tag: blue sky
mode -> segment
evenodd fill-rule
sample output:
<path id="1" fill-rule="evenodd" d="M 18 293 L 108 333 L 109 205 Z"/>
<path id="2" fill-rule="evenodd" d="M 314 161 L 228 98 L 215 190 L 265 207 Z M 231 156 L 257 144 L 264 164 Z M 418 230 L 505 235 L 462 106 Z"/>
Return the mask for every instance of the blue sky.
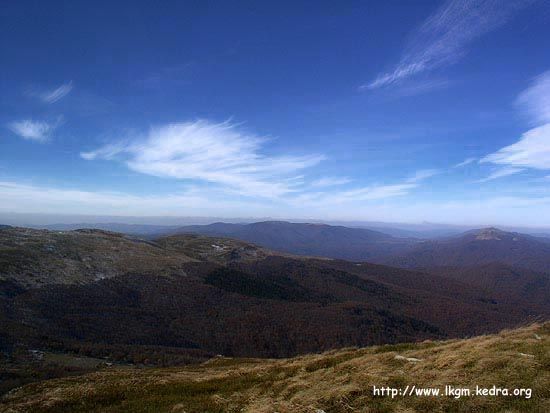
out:
<path id="1" fill-rule="evenodd" d="M 0 12 L 0 212 L 152 216 L 256 217 L 550 226 L 550 5 L 542 0 L 454 0 L 450 1 L 288 2 L 108 2 L 6 1 Z"/>

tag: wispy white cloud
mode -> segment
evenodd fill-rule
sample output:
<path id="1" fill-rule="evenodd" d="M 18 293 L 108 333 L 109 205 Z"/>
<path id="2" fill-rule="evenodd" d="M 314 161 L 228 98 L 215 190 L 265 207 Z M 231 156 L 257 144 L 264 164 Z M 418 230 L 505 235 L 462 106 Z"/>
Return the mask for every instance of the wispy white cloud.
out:
<path id="1" fill-rule="evenodd" d="M 326 177 L 315 180 L 309 180 L 301 173 L 319 164 L 325 157 L 319 154 L 270 156 L 261 153 L 266 140 L 247 133 L 231 123 L 217 123 L 202 120 L 193 122 L 175 123 L 151 129 L 145 137 L 131 141 L 120 141 L 103 146 L 95 150 L 81 153 L 81 157 L 87 160 L 97 159 L 123 161 L 131 170 L 154 176 L 187 180 L 215 184 L 211 189 L 229 195 L 243 195 L 256 198 L 276 199 L 293 204 L 316 200 L 326 201 L 349 202 L 360 200 L 374 200 L 397 196 L 406 195 L 423 181 L 440 172 L 432 169 L 419 170 L 413 175 L 396 184 L 362 186 L 345 190 L 335 191 L 332 187 L 348 184 L 352 181 L 346 177 Z"/>
<path id="2" fill-rule="evenodd" d="M 395 98 L 401 98 L 415 96 L 426 93 L 447 88 L 453 83 L 447 79 L 437 78 L 432 79 L 428 79 L 416 80 L 401 84 L 399 88 L 392 88 L 390 93 L 386 97 L 390 99 Z M 376 89 L 376 87 L 372 88 L 370 82 L 359 86 L 359 91 L 362 91 L 370 89 Z"/>
<path id="3" fill-rule="evenodd" d="M 273 198 L 296 191 L 299 181 L 293 181 L 299 171 L 312 167 L 326 158 L 322 155 L 316 154 L 300 156 L 269 156 L 259 153 L 266 140 L 245 132 L 229 122 L 215 123 L 201 120 L 192 122 L 176 123 L 151 129 L 146 137 L 132 142 L 117 142 L 92 151 L 80 153 L 84 159 L 121 159 L 132 170 L 153 176 L 204 181 L 217 184 L 228 190 L 246 195 Z"/>
<path id="4" fill-rule="evenodd" d="M 351 182 L 351 179 L 346 177 L 325 177 L 314 181 L 311 184 L 312 187 L 328 187 L 335 186 L 344 185 Z"/>
<path id="5" fill-rule="evenodd" d="M 116 143 L 107 144 L 93 151 L 85 152 L 81 152 L 80 155 L 83 159 L 88 160 L 102 159 L 105 160 L 112 160 L 118 155 L 125 152 L 130 145 L 126 142 L 121 141 Z"/>
<path id="6" fill-rule="evenodd" d="M 509 0 L 505 1 L 493 0 L 447 0 L 435 13 L 431 15 L 413 35 L 398 64 L 393 70 L 381 74 L 373 81 L 362 86 L 363 88 L 374 89 L 394 84 L 411 77 L 455 62 L 465 55 L 468 45 L 477 38 L 507 22 L 515 12 L 533 1 L 531 0 Z"/>
<path id="7" fill-rule="evenodd" d="M 525 170 L 523 168 L 509 167 L 504 167 L 494 171 L 488 176 L 484 178 L 478 180 L 475 182 L 482 183 L 487 182 L 500 178 L 511 176 L 521 172 Z"/>
<path id="8" fill-rule="evenodd" d="M 518 142 L 502 148 L 496 152 L 486 156 L 480 161 L 483 163 L 490 163 L 538 169 L 550 169 L 550 123 L 544 125 L 530 130 L 524 133 Z"/>
<path id="9" fill-rule="evenodd" d="M 406 182 L 408 183 L 417 184 L 422 181 L 438 174 L 440 171 L 436 169 L 423 169 L 415 172 L 415 174 L 407 179 Z"/>
<path id="10" fill-rule="evenodd" d="M 301 204 L 313 204 L 317 206 L 352 203 L 368 201 L 376 201 L 408 195 L 412 191 L 420 186 L 421 182 L 439 173 L 439 171 L 432 169 L 418 170 L 415 174 L 397 183 L 391 184 L 379 184 L 366 186 L 344 190 L 325 192 L 310 192 L 301 194 L 292 199 L 291 202 Z"/>
<path id="11" fill-rule="evenodd" d="M 54 103 L 60 100 L 69 94 L 73 90 L 73 85 L 72 81 L 64 84 L 52 90 L 45 91 L 40 93 L 36 93 L 35 95 L 44 102 L 49 104 Z"/>
<path id="12" fill-rule="evenodd" d="M 473 157 L 469 157 L 463 161 L 454 165 L 454 168 L 458 168 L 466 166 L 471 164 L 477 161 L 477 158 Z"/>
<path id="13" fill-rule="evenodd" d="M 343 201 L 374 200 L 384 199 L 393 197 L 406 195 L 419 186 L 421 182 L 436 175 L 440 171 L 433 169 L 424 169 L 416 172 L 411 176 L 400 183 L 394 184 L 370 186 L 363 188 L 340 192 L 339 196 Z"/>
<path id="14" fill-rule="evenodd" d="M 550 72 L 546 72 L 535 79 L 527 90 L 520 94 L 518 102 L 531 116 L 533 124 L 540 125 L 533 128 L 522 134 L 520 140 L 510 145 L 506 146 L 480 160 L 481 163 L 490 163 L 509 166 L 515 168 L 529 168 L 541 170 L 550 170 Z"/>
<path id="15" fill-rule="evenodd" d="M 347 191 L 343 191 L 337 194 L 333 194 L 335 202 L 342 203 L 356 201 L 364 201 L 385 199 L 400 196 L 407 195 L 410 191 L 418 186 L 416 183 L 408 182 L 403 183 L 384 185 L 375 185 Z"/>
<path id="16" fill-rule="evenodd" d="M 519 95 L 517 102 L 528 114 L 534 124 L 542 124 L 550 122 L 550 71 L 546 71 L 534 79 L 529 88 L 528 88 Z"/>
<path id="17" fill-rule="evenodd" d="M 51 134 L 59 125 L 62 121 L 62 118 L 59 118 L 58 121 L 52 123 L 44 121 L 37 121 L 29 119 L 11 122 L 7 126 L 13 133 L 25 139 L 41 142 L 47 141 Z"/>

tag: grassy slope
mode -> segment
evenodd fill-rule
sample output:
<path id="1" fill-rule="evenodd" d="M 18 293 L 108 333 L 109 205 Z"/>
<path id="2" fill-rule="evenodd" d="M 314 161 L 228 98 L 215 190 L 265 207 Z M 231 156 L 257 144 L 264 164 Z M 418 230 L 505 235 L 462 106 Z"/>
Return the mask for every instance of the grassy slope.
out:
<path id="1" fill-rule="evenodd" d="M 235 240 L 192 235 L 165 237 L 152 242 L 117 233 L 98 230 L 86 229 L 65 232 L 59 231 L 37 230 L 26 228 L 0 228 L 0 281 L 14 280 L 22 287 L 31 288 L 54 284 L 84 284 L 126 273 L 165 275 L 182 273 L 182 266 L 191 262 L 208 261 L 224 265 L 230 261 L 246 261 L 259 259 L 278 254 L 244 242 Z"/>
<path id="2" fill-rule="evenodd" d="M 423 412 L 430 411 L 453 412 L 550 412 L 550 323 L 470 339 L 370 347 L 362 349 L 347 349 L 283 360 L 251 360 L 218 358 L 199 366 L 184 368 L 154 369 L 110 369 L 84 376 L 59 379 L 27 385 L 5 396 L 0 405 L 0 412 L 281 412 L 316 412 L 318 408 L 326 412 Z M 466 397 L 459 399 L 444 397 L 404 397 L 392 399 L 372 396 L 372 385 L 402 387 L 413 385 L 427 387 L 442 387 L 447 384 L 473 388 L 477 385 L 489 387 L 494 385 L 511 388 L 532 388 L 533 396 L 529 400 L 512 397 Z M 421 359 L 417 362 L 396 359 L 396 354 Z"/>

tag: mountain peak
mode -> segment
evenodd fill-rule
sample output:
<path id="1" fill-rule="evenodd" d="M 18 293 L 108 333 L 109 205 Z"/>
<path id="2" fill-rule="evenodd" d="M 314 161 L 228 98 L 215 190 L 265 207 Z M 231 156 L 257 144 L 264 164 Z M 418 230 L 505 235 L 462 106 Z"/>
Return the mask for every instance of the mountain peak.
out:
<path id="1" fill-rule="evenodd" d="M 489 227 L 487 228 L 482 229 L 477 233 L 476 238 L 476 240 L 502 240 L 503 236 L 507 235 L 506 234 L 505 232 L 494 227 Z"/>

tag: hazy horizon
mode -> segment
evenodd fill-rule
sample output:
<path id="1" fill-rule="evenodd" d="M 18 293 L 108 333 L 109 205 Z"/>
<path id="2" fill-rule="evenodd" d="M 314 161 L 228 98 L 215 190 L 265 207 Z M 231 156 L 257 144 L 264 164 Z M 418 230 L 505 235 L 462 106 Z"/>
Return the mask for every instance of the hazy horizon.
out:
<path id="1" fill-rule="evenodd" d="M 0 213 L 0 224 L 25 227 L 53 227 L 57 225 L 80 225 L 84 224 L 95 225 L 117 225 L 163 227 L 174 227 L 192 225 L 207 225 L 220 222 L 236 224 L 245 224 L 269 221 L 278 221 L 294 223 L 313 223 L 378 229 L 382 232 L 386 230 L 398 230 L 416 232 L 451 234 L 464 232 L 475 229 L 494 227 L 507 231 L 522 232 L 529 234 L 550 234 L 550 227 L 540 226 L 522 226 L 493 223 L 456 224 L 439 222 L 396 222 L 357 220 L 331 220 L 285 217 L 219 217 L 197 216 L 124 216 L 102 215 L 71 215 L 49 214 Z"/>

